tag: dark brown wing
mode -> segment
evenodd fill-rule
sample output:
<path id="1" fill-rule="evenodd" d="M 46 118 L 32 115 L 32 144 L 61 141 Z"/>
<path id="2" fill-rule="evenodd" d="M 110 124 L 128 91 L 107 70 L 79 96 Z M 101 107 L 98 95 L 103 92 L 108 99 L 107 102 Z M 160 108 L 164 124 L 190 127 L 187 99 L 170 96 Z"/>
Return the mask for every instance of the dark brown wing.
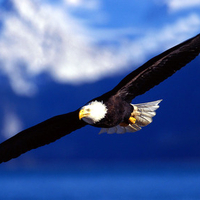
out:
<path id="1" fill-rule="evenodd" d="M 169 77 L 188 63 L 196 57 L 200 52 L 200 33 L 198 35 L 172 48 L 168 50 L 153 58 L 137 69 L 124 78 L 111 92 L 120 96 L 126 101 L 131 102 L 133 98 L 144 93 Z"/>
<path id="2" fill-rule="evenodd" d="M 76 110 L 76 111 L 69 113 L 61 115 L 56 116 L 36 125 L 20 132 L 14 136 L 0 144 L 0 163 L 5 162 L 13 158 L 15 158 L 28 151 L 50 143 L 86 125 L 86 123 L 82 121 L 84 120 L 79 121 L 78 116 L 79 110 Z"/>

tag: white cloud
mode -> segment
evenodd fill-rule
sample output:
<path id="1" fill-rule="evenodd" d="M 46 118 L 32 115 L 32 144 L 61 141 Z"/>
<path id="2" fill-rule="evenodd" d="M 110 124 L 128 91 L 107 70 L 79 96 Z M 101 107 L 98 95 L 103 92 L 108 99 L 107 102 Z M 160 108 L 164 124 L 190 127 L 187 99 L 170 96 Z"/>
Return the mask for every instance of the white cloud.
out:
<path id="1" fill-rule="evenodd" d="M 71 6 L 84 8 L 89 9 L 98 9 L 100 5 L 100 1 L 94 0 L 63 0 L 63 1 L 67 6 Z"/>
<path id="2" fill-rule="evenodd" d="M 129 41 L 121 47 L 121 51 L 126 55 L 130 63 L 141 64 L 141 62 L 145 62 L 145 60 L 148 55 L 158 51 L 160 52 L 169 48 L 193 36 L 198 32 L 200 25 L 200 18 L 198 15 L 192 14 L 188 16 L 183 18 L 178 19 L 178 20 L 171 24 L 167 24 L 158 30 L 156 29 L 146 31 L 146 34 L 142 37 L 136 41 L 132 41 L 132 42 Z"/>
<path id="3" fill-rule="evenodd" d="M 171 11 L 176 11 L 180 10 L 193 8 L 198 7 L 200 7 L 200 0 L 166 0 L 166 3 Z"/>
<path id="4" fill-rule="evenodd" d="M 45 5 L 38 1 L 20 0 L 22 1 L 13 0 L 16 8 L 17 14 L 13 13 L 6 16 L 4 20 L 4 28 L 2 31 L 0 41 L 0 59 L 3 64 L 0 68 L 2 72 L 8 76 L 15 92 L 29 95 L 35 91 L 35 85 L 30 81 L 33 76 L 36 76 L 42 72 L 50 74 L 55 80 L 62 82 L 79 83 L 83 81 L 93 80 L 97 79 L 100 73 L 106 74 L 106 71 L 120 65 L 126 64 L 126 60 L 121 57 L 115 57 L 119 53 L 114 48 L 106 47 L 98 47 L 94 44 L 95 39 L 90 37 L 90 28 L 73 17 L 61 6 L 57 6 L 57 7 L 45 4 Z"/>
<path id="5" fill-rule="evenodd" d="M 33 95 L 37 90 L 37 76 L 43 73 L 49 74 L 55 81 L 74 84 L 91 81 L 116 73 L 125 69 L 130 62 L 136 64 L 141 63 L 141 59 L 145 58 L 147 54 L 154 51 L 158 48 L 161 50 L 188 38 L 199 29 L 200 23 L 200 16 L 193 14 L 177 20 L 172 23 L 154 30 L 148 30 L 143 31 L 136 28 L 122 28 L 118 30 L 100 29 L 95 29 L 88 25 L 89 23 L 70 14 L 70 6 L 65 5 L 72 4 L 79 6 L 91 5 L 91 0 L 64 0 L 58 5 L 45 4 L 38 0 L 33 1 L 29 0 L 13 0 L 17 12 L 3 13 L 3 21 L 4 25 L 0 35 L 0 61 L 2 64 L 0 68 L 1 73 L 3 73 L 9 78 L 11 86 L 16 93 L 26 95 Z M 128 39 L 123 39 L 128 33 L 133 35 L 139 32 L 143 32 L 143 35 L 136 42 Z M 97 43 L 105 40 L 114 42 L 118 42 L 119 45 L 106 45 L 98 46 Z M 101 11 L 98 7 L 100 1 L 94 0 L 96 6 L 87 6 L 94 9 L 98 16 L 101 15 Z"/>

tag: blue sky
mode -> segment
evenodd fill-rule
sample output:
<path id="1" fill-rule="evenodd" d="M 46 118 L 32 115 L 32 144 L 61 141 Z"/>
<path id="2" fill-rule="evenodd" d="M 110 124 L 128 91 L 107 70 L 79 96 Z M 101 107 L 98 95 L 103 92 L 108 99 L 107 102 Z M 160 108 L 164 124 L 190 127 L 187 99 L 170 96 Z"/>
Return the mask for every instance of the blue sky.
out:
<path id="1" fill-rule="evenodd" d="M 166 0 L 162 1 L 156 0 L 142 1 L 125 0 L 61 0 L 57 1 L 49 0 L 0 0 L 0 66 L 1 88 L 5 87 L 4 79 L 8 82 L 14 95 L 18 98 L 15 102 L 10 96 L 5 98 L 10 100 L 2 103 L 3 111 L 1 122 L 3 129 L 2 133 L 7 138 L 23 128 L 34 124 L 40 122 L 29 115 L 29 122 L 26 121 L 27 115 L 22 116 L 23 112 L 27 114 L 25 110 L 26 105 L 21 105 L 25 97 L 34 102 L 30 105 L 35 106 L 37 97 L 42 96 L 46 86 L 50 81 L 70 89 L 74 87 L 80 92 L 90 84 L 94 84 L 106 78 L 110 78 L 117 83 L 122 77 L 142 64 L 149 59 L 174 45 L 194 36 L 200 32 L 200 0 Z M 57 113 L 50 108 L 52 112 L 41 109 L 39 115 L 48 118 Z M 98 90 L 103 92 L 107 91 L 108 84 L 98 85 Z M 45 103 L 47 97 L 51 99 L 52 91 L 49 89 L 49 96 L 42 97 Z M 94 98 L 97 93 L 90 91 L 89 97 Z M 89 100 L 82 96 L 82 105 Z M 77 108 L 76 102 L 66 102 Z M 43 103 L 39 102 L 39 108 L 42 108 Z M 71 93 L 77 97 L 75 90 Z M 47 78 L 43 79 L 44 74 Z M 56 90 L 56 94 L 60 94 Z M 55 103 L 55 107 L 59 103 Z M 56 100 L 60 103 L 61 100 Z"/>

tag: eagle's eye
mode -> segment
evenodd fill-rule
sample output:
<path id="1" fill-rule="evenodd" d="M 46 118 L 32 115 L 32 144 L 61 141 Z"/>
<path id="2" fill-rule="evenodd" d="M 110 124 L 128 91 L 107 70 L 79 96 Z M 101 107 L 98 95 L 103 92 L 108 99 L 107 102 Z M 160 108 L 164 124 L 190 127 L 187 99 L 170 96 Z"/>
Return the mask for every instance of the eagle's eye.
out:
<path id="1" fill-rule="evenodd" d="M 90 112 L 90 109 L 88 108 L 85 110 L 88 112 Z"/>

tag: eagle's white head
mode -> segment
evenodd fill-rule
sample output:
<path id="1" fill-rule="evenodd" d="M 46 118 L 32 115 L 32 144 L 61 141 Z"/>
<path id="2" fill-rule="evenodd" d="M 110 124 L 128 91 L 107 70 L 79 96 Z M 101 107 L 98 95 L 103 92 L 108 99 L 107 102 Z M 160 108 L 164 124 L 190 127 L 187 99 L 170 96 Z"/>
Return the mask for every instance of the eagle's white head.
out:
<path id="1" fill-rule="evenodd" d="M 96 100 L 91 102 L 87 105 L 82 107 L 79 113 L 79 119 L 82 119 L 89 124 L 94 124 L 98 122 L 105 117 L 106 113 L 107 113 L 107 109 L 105 104 L 102 103 L 104 102 L 100 102 Z"/>

